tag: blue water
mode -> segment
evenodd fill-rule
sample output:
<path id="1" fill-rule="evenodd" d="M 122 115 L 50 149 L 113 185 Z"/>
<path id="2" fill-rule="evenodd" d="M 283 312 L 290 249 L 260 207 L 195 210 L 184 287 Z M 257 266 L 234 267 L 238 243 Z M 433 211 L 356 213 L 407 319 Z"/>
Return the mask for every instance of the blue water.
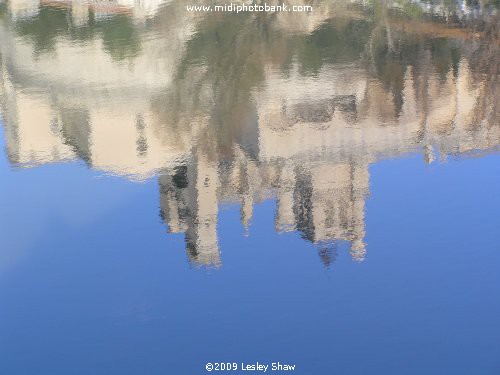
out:
<path id="1" fill-rule="evenodd" d="M 46 165 L 35 169 L 14 169 L 0 156 L 0 373 L 5 375 L 44 374 L 206 374 L 206 362 L 283 363 L 296 364 L 296 374 L 500 374 L 500 251 L 498 229 L 500 178 L 499 154 L 449 160 L 445 163 L 425 164 L 418 154 L 381 161 L 371 166 L 371 195 L 367 201 L 366 222 L 368 254 L 364 263 L 353 262 L 345 249 L 339 245 L 337 260 L 327 269 L 319 262 L 315 248 L 296 233 L 278 234 L 273 230 L 275 200 L 257 204 L 249 236 L 243 236 L 238 205 L 225 205 L 219 217 L 219 239 L 223 268 L 195 268 L 186 261 L 183 235 L 168 234 L 158 215 L 159 195 L 156 178 L 143 183 L 102 175 L 78 163 Z"/>
<path id="2" fill-rule="evenodd" d="M 265 372 L 243 371 L 256 364 L 267 366 L 267 374 L 334 375 L 500 375 L 500 147 L 498 69 L 500 12 L 499 1 L 437 0 L 366 1 L 362 0 L 294 0 L 290 3 L 313 7 L 305 12 L 192 12 L 185 0 L 59 2 L 0 0 L 0 361 L 0 375 L 259 375 Z M 234 363 L 237 371 L 209 371 L 211 364 Z M 279 363 L 295 371 L 271 371 L 272 363 Z M 199 6 L 222 4 L 219 0 L 195 0 Z"/>

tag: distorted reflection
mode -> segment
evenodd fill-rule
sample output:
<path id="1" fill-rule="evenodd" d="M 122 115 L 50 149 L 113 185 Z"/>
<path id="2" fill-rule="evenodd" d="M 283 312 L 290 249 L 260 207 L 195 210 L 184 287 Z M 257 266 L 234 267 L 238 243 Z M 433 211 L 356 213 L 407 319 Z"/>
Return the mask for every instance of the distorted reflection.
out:
<path id="1" fill-rule="evenodd" d="M 498 8 L 493 1 L 452 1 L 346 2 L 313 1 L 314 11 L 307 13 L 206 14 L 186 11 L 184 0 L 131 2 L 119 0 L 101 2 L 10 0 L 0 3 L 0 98 L 8 158 L 17 168 L 80 159 L 91 168 L 140 180 L 159 175 L 160 213 L 170 233 L 184 233 L 188 257 L 195 265 L 221 265 L 217 228 L 220 203 L 240 203 L 242 225 L 248 233 L 255 202 L 276 199 L 275 227 L 278 232 L 298 231 L 304 239 L 317 245 L 319 257 L 327 266 L 335 259 L 337 241 L 349 241 L 352 258 L 361 262 L 366 256 L 364 208 L 369 191 L 369 166 L 381 159 L 419 151 L 427 163 L 445 159 L 448 155 L 475 154 L 498 150 L 500 137 L 498 92 L 499 54 Z M 296 0 L 293 5 L 311 2 Z"/>

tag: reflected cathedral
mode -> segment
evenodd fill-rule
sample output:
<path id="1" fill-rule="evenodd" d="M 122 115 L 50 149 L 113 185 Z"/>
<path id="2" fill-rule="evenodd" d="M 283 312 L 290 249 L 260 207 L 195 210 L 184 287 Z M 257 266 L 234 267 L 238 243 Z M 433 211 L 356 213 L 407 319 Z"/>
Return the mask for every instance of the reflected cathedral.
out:
<path id="1" fill-rule="evenodd" d="M 413 7 L 406 11 L 383 3 L 367 8 L 355 1 L 343 2 L 315 1 L 315 12 L 295 14 L 221 15 L 211 16 L 186 12 L 183 1 L 102 2 L 12 0 L 0 2 L 0 109 L 5 131 L 7 156 L 16 167 L 32 167 L 46 163 L 82 160 L 91 168 L 137 180 L 159 177 L 160 215 L 170 233 L 184 233 L 187 256 L 194 265 L 220 266 L 217 228 L 220 204 L 239 204 L 243 228 L 249 232 L 255 203 L 271 199 L 276 200 L 275 229 L 279 232 L 295 231 L 317 246 L 320 259 L 327 265 L 334 259 L 336 242 L 348 241 L 353 260 L 362 261 L 365 257 L 365 206 L 369 191 L 369 166 L 381 159 L 420 152 L 427 163 L 458 155 L 475 155 L 498 150 L 500 138 L 498 90 L 499 56 L 498 14 L 489 1 L 455 2 L 455 6 L 445 6 L 445 2 L 407 2 Z"/>

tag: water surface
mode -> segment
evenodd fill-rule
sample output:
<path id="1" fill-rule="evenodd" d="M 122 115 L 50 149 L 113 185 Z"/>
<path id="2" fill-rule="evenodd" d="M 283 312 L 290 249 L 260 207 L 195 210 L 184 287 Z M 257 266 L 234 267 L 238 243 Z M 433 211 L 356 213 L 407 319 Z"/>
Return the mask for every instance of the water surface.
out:
<path id="1" fill-rule="evenodd" d="M 295 363 L 299 374 L 495 374 L 500 372 L 500 263 L 498 227 L 500 164 L 498 4 L 493 1 L 312 2 L 313 11 L 300 13 L 207 13 L 186 11 L 186 1 L 149 2 L 0 1 L 0 109 L 4 152 L 0 158 L 0 374 L 206 374 L 206 362 Z"/>

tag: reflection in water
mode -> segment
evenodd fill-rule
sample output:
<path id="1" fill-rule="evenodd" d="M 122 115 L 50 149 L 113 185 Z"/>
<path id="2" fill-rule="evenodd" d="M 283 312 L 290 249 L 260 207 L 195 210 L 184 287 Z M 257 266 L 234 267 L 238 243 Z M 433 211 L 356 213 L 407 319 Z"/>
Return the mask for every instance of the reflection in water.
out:
<path id="1" fill-rule="evenodd" d="M 382 3 L 368 6 L 363 2 L 315 1 L 313 13 L 206 14 L 186 12 L 184 1 L 109 2 L 29 1 L 12 0 L 0 3 L 0 107 L 5 129 L 7 154 L 13 166 L 28 167 L 46 163 L 80 159 L 93 168 L 139 180 L 159 175 L 161 216 L 171 233 L 184 232 L 188 258 L 198 265 L 220 265 L 217 232 L 218 211 L 221 203 L 241 203 L 241 222 L 248 232 L 255 202 L 277 199 L 275 225 L 278 232 L 296 231 L 318 247 L 319 257 L 327 265 L 335 259 L 337 241 L 349 241 L 353 258 L 361 262 L 366 254 L 364 212 L 369 189 L 369 165 L 383 158 L 421 151 L 427 163 L 454 155 L 498 150 L 500 138 L 498 91 L 499 36 L 497 12 L 494 2 L 399 2 L 397 7 Z"/>

